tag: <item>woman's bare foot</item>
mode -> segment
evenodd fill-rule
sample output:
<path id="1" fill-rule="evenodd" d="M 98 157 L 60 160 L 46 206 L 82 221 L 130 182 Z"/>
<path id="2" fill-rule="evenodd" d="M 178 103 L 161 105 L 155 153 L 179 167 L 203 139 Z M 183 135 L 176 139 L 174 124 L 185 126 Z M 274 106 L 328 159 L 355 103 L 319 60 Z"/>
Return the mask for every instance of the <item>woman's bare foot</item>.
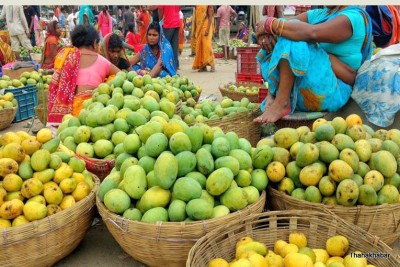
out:
<path id="1" fill-rule="evenodd" d="M 264 113 L 260 116 L 254 119 L 254 122 L 259 123 L 273 123 L 277 121 L 283 117 L 289 114 L 290 114 L 291 110 L 290 103 L 288 102 L 282 103 L 279 101 L 274 101 L 270 106 L 266 107 Z"/>

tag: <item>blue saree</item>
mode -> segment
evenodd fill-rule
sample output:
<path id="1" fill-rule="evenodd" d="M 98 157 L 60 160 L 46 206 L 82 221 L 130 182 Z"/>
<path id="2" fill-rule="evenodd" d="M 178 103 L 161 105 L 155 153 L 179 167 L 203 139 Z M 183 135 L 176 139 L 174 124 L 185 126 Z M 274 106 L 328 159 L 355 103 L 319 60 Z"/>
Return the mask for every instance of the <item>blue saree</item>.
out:
<path id="1" fill-rule="evenodd" d="M 372 39 L 370 19 L 368 15 L 365 11 L 358 7 L 350 6 L 340 11 L 329 14 L 325 11 L 321 11 L 312 19 L 309 18 L 309 23 L 314 24 L 322 23 L 344 13 L 353 13 L 353 17 L 355 18 L 365 26 L 365 34 L 361 32 L 362 40 L 358 35 L 357 46 L 346 44 L 347 40 L 341 43 L 335 44 L 310 43 L 302 41 L 293 41 L 283 37 L 279 37 L 272 53 L 268 54 L 265 50 L 261 49 L 256 57 L 260 64 L 264 80 L 269 83 L 269 92 L 275 97 L 278 90 L 280 77 L 279 72 L 278 65 L 281 59 L 287 60 L 294 75 L 295 79 L 291 93 L 291 114 L 296 110 L 305 112 L 314 111 L 324 111 L 333 112 L 338 110 L 346 104 L 350 97 L 352 92 L 352 87 L 337 78 L 333 72 L 328 52 L 335 54 L 340 59 L 343 54 L 343 61 L 355 69 L 358 69 L 363 61 L 370 58 L 372 52 L 371 45 Z M 358 53 L 352 59 L 348 55 L 350 49 L 356 49 Z M 265 110 L 265 99 L 261 105 L 261 111 Z M 362 22 L 358 12 L 364 15 Z M 351 55 L 355 54 L 351 51 Z M 349 18 L 351 22 L 352 17 Z"/>
<path id="2" fill-rule="evenodd" d="M 168 75 L 172 76 L 176 75 L 176 69 L 174 63 L 174 56 L 171 44 L 165 37 L 162 31 L 162 27 L 160 27 L 160 34 L 159 38 L 158 45 L 160 49 L 160 55 L 162 63 L 162 69 L 158 77 L 164 77 Z M 146 44 L 142 49 L 140 53 L 140 62 L 134 66 L 134 70 L 144 69 L 150 70 L 156 65 L 158 61 L 158 57 L 153 52 L 150 45 Z M 148 29 L 146 33 L 147 35 Z"/>

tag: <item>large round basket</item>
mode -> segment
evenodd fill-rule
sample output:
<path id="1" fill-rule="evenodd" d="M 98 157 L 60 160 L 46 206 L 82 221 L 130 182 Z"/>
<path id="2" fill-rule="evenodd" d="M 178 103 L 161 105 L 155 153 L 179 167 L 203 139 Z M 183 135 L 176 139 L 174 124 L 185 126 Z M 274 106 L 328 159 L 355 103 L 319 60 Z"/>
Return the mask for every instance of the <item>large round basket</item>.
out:
<path id="1" fill-rule="evenodd" d="M 230 82 L 232 83 L 222 84 L 219 86 L 219 90 L 222 96 L 226 96 L 235 101 L 239 101 L 244 97 L 248 98 L 250 102 L 254 103 L 258 103 L 258 93 L 256 94 L 244 93 L 231 90 L 227 88 L 231 85 L 240 86 L 240 85 L 253 87 L 254 85 L 258 88 L 262 88 L 264 86 L 258 83 L 249 83 L 245 82 L 241 83 L 234 84 L 236 83 Z"/>
<path id="2" fill-rule="evenodd" d="M 240 221 L 234 221 L 224 226 L 209 233 L 197 241 L 190 251 L 187 262 L 186 267 L 190 267 L 207 266 L 209 261 L 215 258 L 221 257 L 229 261 L 235 257 L 235 245 L 238 240 L 245 236 L 251 236 L 254 240 L 265 243 L 269 249 L 273 249 L 276 241 L 281 239 L 287 241 L 290 233 L 297 230 L 303 233 L 307 236 L 307 246 L 313 248 L 324 248 L 327 239 L 335 235 L 342 235 L 348 238 L 350 246 L 349 252 L 357 250 L 364 252 L 381 253 L 387 257 L 368 258 L 369 263 L 373 264 L 380 267 L 389 267 L 400 266 L 400 262 L 398 262 L 392 253 L 391 248 L 381 241 L 376 240 L 373 236 L 362 230 L 347 223 L 334 215 L 312 211 L 300 211 L 290 210 L 288 211 L 282 211 L 266 212 L 259 214 L 253 214 Z"/>
<path id="3" fill-rule="evenodd" d="M 260 113 L 261 110 L 257 109 L 252 111 L 246 112 L 241 112 L 210 120 L 203 122 L 212 127 L 220 127 L 225 133 L 232 131 L 236 133 L 239 138 L 245 138 L 253 145 L 251 146 L 256 146 L 257 142 L 261 139 L 261 129 L 260 124 L 252 122 Z"/>
<path id="4" fill-rule="evenodd" d="M 14 108 L 8 108 L 0 110 L 0 130 L 2 130 L 8 128 L 12 123 L 16 115 L 17 111 L 17 107 L 12 107 Z"/>
<path id="5" fill-rule="evenodd" d="M 36 266 L 40 267 L 45 266 L 51 266 L 72 252 L 79 244 L 83 239 L 92 222 L 95 210 L 95 196 L 99 186 L 100 181 L 96 176 L 92 176 L 95 184 L 89 195 L 78 202 L 72 207 L 40 220 L 31 222 L 20 226 L 2 229 L 2 237 L 0 240 L 0 258 L 1 266 Z"/>
<path id="6" fill-rule="evenodd" d="M 108 176 L 115 165 L 115 160 L 111 159 L 102 159 L 90 158 L 76 154 L 75 155 L 76 157 L 81 159 L 85 161 L 87 170 L 96 175 L 100 180 L 101 181 L 107 176 Z"/>
<path id="7" fill-rule="evenodd" d="M 301 126 L 307 126 L 311 129 L 314 122 L 316 120 L 320 118 L 324 118 L 327 114 L 326 112 L 297 112 L 297 111 L 292 114 L 288 115 L 275 122 L 275 126 L 276 125 L 278 129 L 290 127 L 291 128 L 297 128 Z"/>
<path id="8" fill-rule="evenodd" d="M 264 191 L 258 201 L 241 210 L 222 217 L 203 221 L 193 222 L 164 222 L 152 223 L 133 221 L 120 216 L 107 210 L 107 209 L 97 196 L 97 207 L 100 214 L 108 229 L 113 236 L 126 253 L 127 253 L 135 259 L 149 266 L 177 267 L 184 266 L 190 249 L 195 243 L 200 238 L 209 232 L 232 221 L 240 221 L 247 215 L 261 212 L 265 204 L 266 194 Z"/>
<path id="9" fill-rule="evenodd" d="M 268 203 L 271 210 L 306 210 L 307 212 L 312 210 L 316 211 L 325 212 L 328 210 L 346 221 L 359 227 L 380 239 L 387 244 L 391 245 L 399 238 L 400 234 L 399 228 L 400 224 L 400 204 L 387 204 L 375 206 L 365 206 L 361 205 L 352 207 L 348 207 L 339 205 L 335 205 L 335 206 L 309 202 L 304 200 L 297 199 L 286 194 L 269 186 L 268 191 L 269 199 Z"/>

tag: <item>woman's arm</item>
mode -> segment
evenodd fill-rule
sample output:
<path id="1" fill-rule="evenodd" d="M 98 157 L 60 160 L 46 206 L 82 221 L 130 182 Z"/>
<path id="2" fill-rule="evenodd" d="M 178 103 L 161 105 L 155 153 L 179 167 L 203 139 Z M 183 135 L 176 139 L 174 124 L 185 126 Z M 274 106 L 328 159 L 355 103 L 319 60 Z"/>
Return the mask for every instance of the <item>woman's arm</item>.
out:
<path id="1" fill-rule="evenodd" d="M 129 59 L 129 63 L 132 65 L 134 65 L 138 63 L 139 63 L 140 59 L 140 53 L 135 54 L 132 58 Z"/>
<path id="2" fill-rule="evenodd" d="M 120 71 L 122 71 L 117 67 L 113 64 L 111 62 L 110 65 L 109 76 L 112 75 L 114 75 Z"/>
<path id="3" fill-rule="evenodd" d="M 205 34 L 205 36 L 208 36 L 212 21 L 213 13 L 213 8 L 212 6 L 208 6 L 207 11 L 207 28 Z"/>
<path id="4" fill-rule="evenodd" d="M 346 64 L 344 63 L 335 56 L 329 53 L 329 57 L 331 62 L 332 69 L 336 77 L 338 78 L 347 84 L 352 85 L 354 85 L 357 72 L 352 68 Z"/>
<path id="5" fill-rule="evenodd" d="M 151 70 L 149 74 L 152 78 L 154 78 L 158 76 L 162 70 L 162 62 L 160 58 L 157 63 Z"/>
<path id="6" fill-rule="evenodd" d="M 50 56 L 49 58 L 51 59 L 50 62 L 53 61 L 53 60 L 57 54 L 58 50 L 58 45 L 56 44 L 51 44 L 49 48 L 50 48 Z"/>
<path id="7" fill-rule="evenodd" d="M 349 19 L 346 16 L 340 15 L 333 19 L 323 23 L 319 24 L 312 25 L 305 22 L 299 21 L 285 21 L 281 31 L 282 23 L 278 20 L 274 20 L 272 23 L 272 28 L 274 33 L 278 33 L 282 32 L 282 36 L 295 41 L 320 42 L 334 43 L 341 42 L 346 40 L 352 36 L 353 32 L 352 26 Z M 265 33 L 265 28 L 262 22 L 259 24 L 257 24 L 257 36 Z"/>

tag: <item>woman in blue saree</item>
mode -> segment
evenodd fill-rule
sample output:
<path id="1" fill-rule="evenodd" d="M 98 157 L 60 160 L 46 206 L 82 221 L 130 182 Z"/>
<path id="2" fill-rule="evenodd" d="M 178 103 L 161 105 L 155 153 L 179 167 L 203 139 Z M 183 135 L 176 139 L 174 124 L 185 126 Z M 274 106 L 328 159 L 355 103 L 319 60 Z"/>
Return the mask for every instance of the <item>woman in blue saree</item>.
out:
<path id="1" fill-rule="evenodd" d="M 148 73 L 152 77 L 164 77 L 168 75 L 172 76 L 176 74 L 176 69 L 174 65 L 174 57 L 172 48 L 170 43 L 164 36 L 162 32 L 162 28 L 158 22 L 154 22 L 149 25 L 146 33 L 147 37 L 147 44 L 143 47 L 141 51 L 135 55 L 131 62 L 134 66 L 134 70 L 143 75 Z"/>
<path id="2" fill-rule="evenodd" d="M 324 111 L 333 112 L 338 110 L 346 104 L 350 97 L 357 72 L 363 62 L 371 57 L 372 30 L 369 15 L 362 9 L 355 6 L 332 6 L 322 9 L 311 10 L 297 16 L 292 20 L 287 21 L 270 17 L 257 23 L 257 41 L 262 47 L 257 57 L 262 70 L 263 77 L 269 84 L 269 95 L 263 102 L 261 106 L 263 114 L 254 121 L 260 123 L 275 122 L 283 117 L 292 113 L 296 110 L 301 111 Z"/>
<path id="3" fill-rule="evenodd" d="M 80 8 L 78 18 L 78 25 L 93 25 L 94 23 L 94 17 L 91 6 L 89 5 L 82 5 Z"/>

